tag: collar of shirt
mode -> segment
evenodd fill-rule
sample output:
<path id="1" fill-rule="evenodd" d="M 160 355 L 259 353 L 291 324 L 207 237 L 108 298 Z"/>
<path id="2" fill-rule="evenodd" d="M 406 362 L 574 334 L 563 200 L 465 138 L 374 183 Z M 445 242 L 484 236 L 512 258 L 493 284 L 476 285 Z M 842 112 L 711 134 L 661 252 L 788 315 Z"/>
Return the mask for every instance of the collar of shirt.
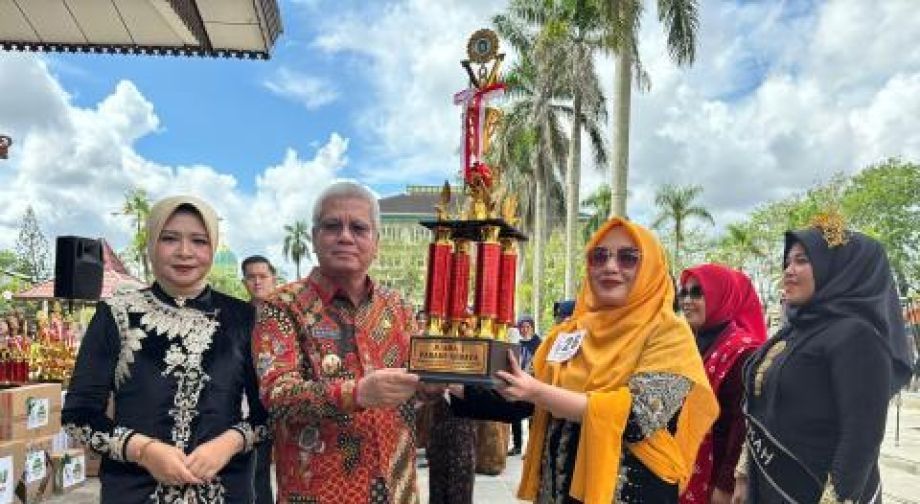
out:
<path id="1" fill-rule="evenodd" d="M 181 303 L 178 297 L 174 297 L 167 292 L 158 282 L 154 282 L 149 289 L 155 297 L 171 306 L 178 307 L 184 306 L 206 312 L 214 309 L 213 297 L 210 285 L 206 285 L 204 289 L 196 296 L 192 298 L 182 298 Z"/>
<path id="2" fill-rule="evenodd" d="M 316 290 L 323 303 L 327 305 L 332 303 L 333 299 L 341 299 L 346 301 L 350 304 L 357 306 L 351 299 L 347 292 L 343 288 L 321 273 L 319 268 L 314 268 L 308 278 L 308 280 Z M 369 276 L 366 275 L 364 289 L 359 304 L 366 302 L 372 298 L 375 288 L 375 284 Z"/>

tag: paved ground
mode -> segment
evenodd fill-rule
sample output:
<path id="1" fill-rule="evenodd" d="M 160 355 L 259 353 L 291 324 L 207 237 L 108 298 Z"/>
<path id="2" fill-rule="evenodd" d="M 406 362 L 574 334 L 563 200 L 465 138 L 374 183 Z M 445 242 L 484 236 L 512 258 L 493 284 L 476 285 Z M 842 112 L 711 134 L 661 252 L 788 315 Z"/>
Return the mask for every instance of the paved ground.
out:
<path id="1" fill-rule="evenodd" d="M 897 409 L 894 404 L 890 407 L 886 436 L 882 446 L 881 467 L 886 503 L 907 504 L 920 504 L 920 393 L 905 394 L 902 401 L 899 432 L 896 437 L 897 417 Z M 514 498 L 514 492 L 518 483 L 522 466 L 520 457 L 512 457 L 505 472 L 499 476 L 477 476 L 475 487 L 475 501 L 479 503 L 500 504 L 521 502 Z M 98 501 L 98 480 L 92 479 L 86 486 L 64 496 L 58 496 L 46 502 L 57 504 L 90 504 Z M 423 466 L 419 471 L 420 488 L 422 492 L 422 502 L 427 502 L 427 470 Z M 419 462 L 424 465 L 423 459 Z"/>

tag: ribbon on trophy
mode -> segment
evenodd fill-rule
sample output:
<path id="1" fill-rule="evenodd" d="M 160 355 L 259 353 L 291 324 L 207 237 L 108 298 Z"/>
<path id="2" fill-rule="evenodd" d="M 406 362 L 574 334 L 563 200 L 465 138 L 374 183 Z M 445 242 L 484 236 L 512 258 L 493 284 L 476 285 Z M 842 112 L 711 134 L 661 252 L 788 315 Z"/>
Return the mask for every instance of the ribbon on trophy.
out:
<path id="1" fill-rule="evenodd" d="M 462 117 L 463 133 L 462 169 L 465 183 L 471 185 L 476 185 L 476 181 L 481 181 L 481 186 L 490 187 L 492 183 L 492 170 L 482 159 L 487 134 L 485 130 L 487 106 L 489 102 L 502 96 L 506 89 L 505 83 L 498 82 L 478 88 L 469 88 L 455 94 L 453 100 L 455 105 L 464 105 Z"/>

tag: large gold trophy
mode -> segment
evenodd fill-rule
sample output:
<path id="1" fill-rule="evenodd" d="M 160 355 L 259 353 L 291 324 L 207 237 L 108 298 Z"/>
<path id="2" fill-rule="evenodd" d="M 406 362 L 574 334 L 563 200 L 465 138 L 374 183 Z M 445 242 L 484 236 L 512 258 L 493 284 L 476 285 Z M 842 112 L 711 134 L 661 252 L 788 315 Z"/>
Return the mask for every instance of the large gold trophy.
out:
<path id="1" fill-rule="evenodd" d="M 470 81 L 470 87 L 454 95 L 454 103 L 463 107 L 462 125 L 463 131 L 462 164 L 464 205 L 457 216 L 450 216 L 451 186 L 445 182 L 435 220 L 420 223 L 432 231 L 433 240 L 429 247 L 425 303 L 428 323 L 423 335 L 412 338 L 409 369 L 426 381 L 489 385 L 497 385 L 494 372 L 509 368 L 509 350 L 520 356 L 519 345 L 508 342 L 508 328 L 514 324 L 517 259 L 517 242 L 527 239 L 516 227 L 516 198 L 501 188 L 501 170 L 484 162 L 494 130 L 501 118 L 501 110 L 488 106 L 489 102 L 502 94 L 506 86 L 500 81 L 500 65 L 504 55 L 498 53 L 498 39 L 494 32 L 484 29 L 472 34 L 467 47 L 469 59 L 462 62 Z M 473 309 L 469 309 L 470 289 L 473 293 Z"/>

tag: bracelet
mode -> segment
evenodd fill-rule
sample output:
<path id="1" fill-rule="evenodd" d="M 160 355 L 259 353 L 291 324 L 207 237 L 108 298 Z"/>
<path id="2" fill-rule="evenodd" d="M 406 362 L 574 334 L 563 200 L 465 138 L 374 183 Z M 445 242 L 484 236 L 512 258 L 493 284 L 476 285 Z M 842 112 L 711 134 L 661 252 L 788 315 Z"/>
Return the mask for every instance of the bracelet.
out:
<path id="1" fill-rule="evenodd" d="M 135 462 L 139 464 L 143 461 L 143 458 L 148 447 L 152 444 L 158 441 L 156 438 L 148 438 L 137 450 L 135 458 Z"/>

